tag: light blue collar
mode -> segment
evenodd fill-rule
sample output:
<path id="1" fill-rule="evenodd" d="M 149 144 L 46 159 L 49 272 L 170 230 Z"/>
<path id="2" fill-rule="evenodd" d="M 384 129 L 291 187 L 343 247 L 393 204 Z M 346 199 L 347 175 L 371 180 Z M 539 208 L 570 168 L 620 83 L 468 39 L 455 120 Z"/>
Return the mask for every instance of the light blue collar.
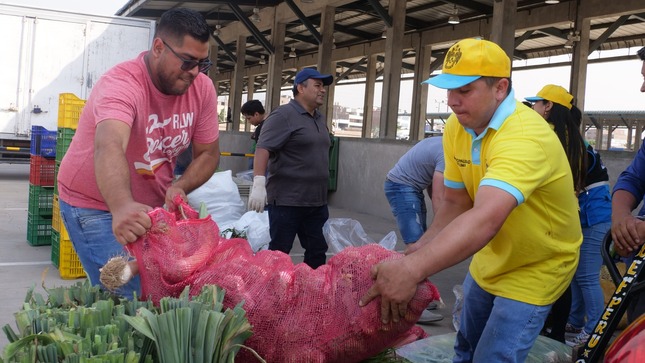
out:
<path id="1" fill-rule="evenodd" d="M 516 104 L 514 95 L 514 91 L 512 88 L 511 91 L 498 107 L 492 117 L 488 125 L 482 133 L 478 135 L 470 128 L 464 128 L 474 139 L 482 139 L 487 133 L 488 129 L 492 129 L 497 130 L 501 127 L 505 120 L 514 112 L 516 108 Z"/>

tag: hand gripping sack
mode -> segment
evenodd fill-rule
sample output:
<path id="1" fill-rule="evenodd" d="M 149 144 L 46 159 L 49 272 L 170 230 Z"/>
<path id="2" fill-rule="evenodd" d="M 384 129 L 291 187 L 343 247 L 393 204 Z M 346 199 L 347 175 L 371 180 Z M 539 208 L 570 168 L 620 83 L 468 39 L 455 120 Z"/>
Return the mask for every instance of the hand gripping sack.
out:
<path id="1" fill-rule="evenodd" d="M 245 342 L 268 362 L 357 362 L 374 356 L 387 348 L 394 347 L 425 337 L 425 332 L 414 324 L 428 303 L 440 298 L 436 287 L 427 281 L 419 284 L 415 295 L 409 305 L 411 319 L 383 325 L 380 320 L 380 298 L 376 298 L 365 307 L 358 307 L 359 298 L 371 287 L 370 267 L 382 261 L 400 258 L 400 254 L 383 248 L 376 244 L 348 248 L 329 259 L 328 263 L 315 270 L 303 263 L 294 265 L 289 255 L 276 251 L 261 251 L 254 254 L 246 240 L 221 238 L 217 226 L 210 217 L 199 219 L 198 214 L 187 205 L 182 204 L 186 220 L 178 213 L 173 214 L 161 209 L 151 210 L 152 227 L 146 234 L 127 248 L 138 260 L 143 298 L 151 298 L 156 304 L 163 296 L 177 296 L 189 284 L 191 295 L 198 294 L 204 284 L 213 284 L 226 289 L 224 305 L 230 309 L 241 301 L 255 333 Z M 254 357 L 242 350 L 235 361 L 257 362 Z"/>

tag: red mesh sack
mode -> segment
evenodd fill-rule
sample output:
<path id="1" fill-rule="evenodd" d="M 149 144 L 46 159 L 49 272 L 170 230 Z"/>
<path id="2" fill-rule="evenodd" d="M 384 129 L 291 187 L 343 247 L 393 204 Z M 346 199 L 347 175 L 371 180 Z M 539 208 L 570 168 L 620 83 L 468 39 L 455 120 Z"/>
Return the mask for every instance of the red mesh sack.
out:
<path id="1" fill-rule="evenodd" d="M 414 324 L 429 302 L 440 298 L 436 287 L 427 281 L 419 284 L 417 292 L 408 306 L 413 320 L 383 325 L 380 320 L 380 299 L 375 299 L 362 309 L 358 304 L 360 298 L 371 286 L 370 268 L 378 262 L 403 257 L 398 253 L 387 250 L 376 244 L 347 248 L 329 259 L 327 264 L 314 270 L 304 263 L 294 265 L 289 255 L 276 251 L 261 251 L 254 254 L 246 240 L 221 238 L 217 224 L 209 217 L 201 219 L 188 205 L 183 204 L 185 217 L 159 209 L 151 210 L 152 226 L 149 232 L 127 248 L 137 259 L 144 298 L 151 298 L 156 304 L 163 296 L 178 296 L 188 284 L 191 295 L 199 293 L 204 284 L 213 284 L 226 289 L 224 305 L 230 309 L 241 301 L 255 333 L 245 343 L 269 362 L 357 362 L 374 356 L 387 348 L 399 346 L 426 336 L 425 332 Z M 257 362 L 254 357 L 242 349 L 235 361 Z"/>

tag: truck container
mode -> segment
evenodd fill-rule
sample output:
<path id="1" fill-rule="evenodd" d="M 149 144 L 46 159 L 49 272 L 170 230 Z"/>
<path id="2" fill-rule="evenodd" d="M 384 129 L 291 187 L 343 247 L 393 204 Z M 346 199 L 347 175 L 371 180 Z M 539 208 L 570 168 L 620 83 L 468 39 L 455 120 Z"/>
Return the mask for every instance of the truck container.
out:
<path id="1" fill-rule="evenodd" d="M 53 131 L 57 129 L 59 93 L 71 93 L 82 99 L 86 99 L 101 75 L 115 64 L 135 57 L 141 52 L 148 49 L 154 36 L 155 22 L 150 20 L 112 16 L 100 16 L 5 4 L 0 4 L 0 32 L 3 36 L 2 55 L 0 59 L 0 143 L 0 163 L 29 163 L 32 126 L 40 126 Z"/>

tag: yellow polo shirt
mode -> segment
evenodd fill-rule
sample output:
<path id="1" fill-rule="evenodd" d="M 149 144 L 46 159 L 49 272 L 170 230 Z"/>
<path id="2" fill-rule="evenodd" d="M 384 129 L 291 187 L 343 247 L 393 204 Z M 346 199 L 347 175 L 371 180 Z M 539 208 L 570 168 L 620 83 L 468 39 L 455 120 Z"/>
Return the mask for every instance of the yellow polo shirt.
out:
<path id="1" fill-rule="evenodd" d="M 478 136 L 472 130 L 463 128 L 454 114 L 448 119 L 444 134 L 445 169 L 444 174 L 445 186 L 452 188 L 465 188 L 473 201 L 480 186 L 492 186 L 502 189 L 515 197 L 518 205 L 511 213 L 495 237 L 482 249 L 474 255 L 469 271 L 478 285 L 491 294 L 536 305 L 552 304 L 567 288 L 576 270 L 582 238 L 577 201 L 574 191 L 572 176 L 567 158 L 558 138 L 542 117 L 529 108 L 516 101 L 512 92 L 498 108 L 486 130 Z"/>

